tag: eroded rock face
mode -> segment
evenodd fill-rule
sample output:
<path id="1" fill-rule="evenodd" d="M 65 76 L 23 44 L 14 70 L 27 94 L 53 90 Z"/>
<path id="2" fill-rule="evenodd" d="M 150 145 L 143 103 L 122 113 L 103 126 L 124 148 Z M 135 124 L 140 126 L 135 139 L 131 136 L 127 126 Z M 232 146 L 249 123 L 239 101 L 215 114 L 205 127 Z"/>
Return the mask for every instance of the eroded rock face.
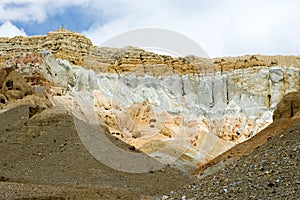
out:
<path id="1" fill-rule="evenodd" d="M 0 94 L 0 104 L 6 105 L 5 104 L 7 103 L 7 99 L 5 95 L 4 94 Z"/>
<path id="2" fill-rule="evenodd" d="M 284 67 L 292 66 L 298 68 L 300 67 L 300 58 L 297 56 L 277 56 L 255 55 L 245 55 L 247 56 L 230 57 L 218 58 L 214 58 L 214 63 L 218 70 L 222 72 L 234 69 L 242 69 L 254 67 L 259 67 L 266 66 L 264 67 L 277 66 L 286 66 Z"/>
<path id="3" fill-rule="evenodd" d="M 19 36 L 12 38 L 0 38 L 0 66 L 8 59 L 14 56 L 22 55 L 27 52 L 29 53 L 33 52 L 37 53 L 44 50 L 48 50 L 53 53 L 54 57 L 68 60 L 71 64 L 81 65 L 84 61 L 84 57 L 89 54 L 89 51 L 92 46 L 92 44 L 90 40 L 80 34 L 69 31 L 63 28 L 62 28 L 53 32 L 49 32 L 46 36 L 37 36 L 27 37 Z"/>
<path id="4" fill-rule="evenodd" d="M 278 103 L 277 108 L 274 113 L 274 121 L 275 121 L 281 118 L 291 118 L 295 116 L 300 110 L 300 91 L 296 91 L 298 92 L 292 92 L 282 97 L 281 101 Z"/>
<path id="5" fill-rule="evenodd" d="M 90 100 L 97 119 L 107 125 L 110 131 L 120 138 L 153 156 L 158 156 L 163 158 L 172 157 L 176 160 L 176 156 L 180 155 L 177 164 L 181 167 L 187 169 L 187 165 L 195 165 L 206 162 L 237 144 L 248 139 L 269 125 L 272 121 L 273 112 L 279 102 L 286 93 L 299 90 L 299 68 L 287 67 L 271 66 L 273 67 L 256 67 L 229 71 L 221 73 L 217 73 L 213 76 L 182 75 L 162 76 L 158 78 L 147 75 L 142 76 L 138 74 L 119 74 L 97 73 L 81 69 L 76 72 L 78 78 L 75 89 L 86 101 Z M 170 149 L 178 147 L 186 147 L 175 154 Z"/>
<path id="6" fill-rule="evenodd" d="M 0 91 L 0 108 L 5 110 L 13 108 L 17 106 L 28 105 L 32 108 L 38 108 L 39 111 L 52 106 L 52 104 L 49 100 L 47 94 L 50 92 L 51 86 L 55 87 L 52 78 L 46 79 L 51 76 L 47 73 L 43 73 L 42 67 L 46 72 L 47 70 L 45 63 L 44 58 L 42 54 L 30 53 L 10 59 L 6 62 L 0 71 L 0 80 L 2 83 Z M 52 55 L 50 56 L 54 59 Z"/>
<path id="7" fill-rule="evenodd" d="M 2 91 L 7 99 L 10 100 L 17 99 L 21 99 L 24 97 L 33 93 L 32 88 L 30 87 L 19 73 L 15 71 L 12 71 L 7 77 L 3 84 L 2 89 Z"/>
<path id="8" fill-rule="evenodd" d="M 163 75 L 162 73 L 166 71 L 165 68 L 170 68 L 165 75 L 176 74 L 196 74 L 216 71 L 223 72 L 234 69 L 241 69 L 262 66 L 268 67 L 273 66 L 287 66 L 300 67 L 300 58 L 296 56 L 273 56 L 251 55 L 236 57 L 229 57 L 209 59 L 205 58 L 200 58 L 193 56 L 188 56 L 184 58 L 173 58 L 169 56 L 159 55 L 133 47 L 126 47 L 122 49 L 94 46 L 89 39 L 80 34 L 69 31 L 63 28 L 58 29 L 58 30 L 51 32 L 44 36 L 35 36 L 27 37 L 19 36 L 12 38 L 0 38 L 0 66 L 12 57 L 23 55 L 25 53 L 39 53 L 44 50 L 50 51 L 55 58 L 60 58 L 63 60 L 68 60 L 71 64 L 83 66 L 87 69 L 91 69 L 97 72 L 112 73 L 124 73 L 129 72 L 137 67 L 143 71 L 140 72 L 155 76 Z M 142 65 L 149 65 L 146 69 Z"/>
<path id="9" fill-rule="evenodd" d="M 5 70 L 1 69 L 0 70 L 0 89 L 1 91 L 4 82 L 7 76 L 7 72 Z"/>
<path id="10" fill-rule="evenodd" d="M 101 48 L 92 46 L 89 40 L 78 34 L 74 34 L 64 30 L 60 30 L 45 36 L 41 36 L 25 38 L 1 39 L 7 43 L 21 44 L 13 47 L 7 46 L 0 42 L 3 48 L 0 52 L 1 59 L 5 61 L 1 70 L 0 81 L 4 95 L 0 96 L 0 103 L 5 104 L 11 99 L 26 99 L 30 93 L 48 95 L 54 104 L 64 106 L 77 117 L 89 123 L 107 127 L 110 133 L 164 163 L 173 163 L 183 170 L 188 171 L 207 162 L 233 146 L 248 139 L 270 124 L 273 119 L 273 112 L 285 95 L 291 92 L 299 91 L 300 74 L 299 59 L 295 57 L 248 56 L 233 58 L 202 59 L 191 56 L 184 58 L 175 58 L 157 55 L 137 48 L 127 47 L 123 49 Z M 41 104 L 43 109 L 49 105 L 45 101 L 36 100 L 37 104 Z M 29 53 L 20 53 L 20 49 L 26 49 Z M 12 59 L 6 60 L 7 56 L 15 55 Z M 296 99 L 286 101 L 292 103 Z M 275 116 L 283 114 L 275 113 Z"/>

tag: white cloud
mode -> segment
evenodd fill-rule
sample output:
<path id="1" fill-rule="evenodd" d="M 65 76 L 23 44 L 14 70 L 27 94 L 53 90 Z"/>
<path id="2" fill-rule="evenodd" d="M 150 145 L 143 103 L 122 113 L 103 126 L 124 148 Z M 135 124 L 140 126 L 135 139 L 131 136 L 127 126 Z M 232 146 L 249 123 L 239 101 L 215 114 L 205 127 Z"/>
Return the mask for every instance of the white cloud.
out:
<path id="1" fill-rule="evenodd" d="M 253 0 L 249 1 L 231 0 L 152 0 L 148 1 L 132 0 L 66 0 L 62 1 L 54 0 L 0 0 L 0 22 L 11 21 L 15 21 L 28 22 L 33 21 L 42 22 L 49 17 L 57 15 L 65 11 L 67 7 L 74 6 L 80 6 L 73 9 L 83 9 L 85 12 L 83 18 L 92 17 L 94 24 L 87 30 L 82 32 L 87 36 L 96 44 L 100 44 L 114 35 L 127 31 L 142 28 L 161 28 L 173 30 L 183 34 L 195 41 L 205 49 L 211 57 L 250 54 L 299 54 L 300 44 L 300 13 L 298 10 L 300 7 L 300 1 L 296 0 Z"/>
<path id="2" fill-rule="evenodd" d="M 8 21 L 19 21 L 23 22 L 34 21 L 41 22 L 45 21 L 47 17 L 53 15 L 61 13 L 66 7 L 75 6 L 83 6 L 87 4 L 90 0 L 65 0 L 61 1 L 57 0 L 0 0 L 0 22 Z"/>
<path id="3" fill-rule="evenodd" d="M 23 29 L 20 29 L 11 23 L 11 22 L 8 21 L 4 23 L 0 26 L 0 37 L 7 37 L 22 36 L 26 36 L 26 34 Z"/>
<path id="4" fill-rule="evenodd" d="M 103 24 L 97 24 L 97 22 L 88 30 L 82 33 L 91 38 L 94 43 L 100 44 L 114 35 L 127 31 L 140 28 L 166 28 L 184 34 L 194 40 L 206 50 L 210 56 L 221 56 L 251 54 L 299 54 L 300 44 L 300 25 L 298 8 L 300 8 L 300 2 L 295 0 L 288 0 L 284 1 L 276 0 L 258 0 L 246 1 L 232 0 L 198 1 L 194 0 L 180 1 L 161 0 L 143 1 L 128 1 L 115 0 L 113 1 L 98 1 L 98 3 L 93 2 L 93 7 L 90 11 L 104 10 L 104 14 L 110 17 L 110 20 Z"/>

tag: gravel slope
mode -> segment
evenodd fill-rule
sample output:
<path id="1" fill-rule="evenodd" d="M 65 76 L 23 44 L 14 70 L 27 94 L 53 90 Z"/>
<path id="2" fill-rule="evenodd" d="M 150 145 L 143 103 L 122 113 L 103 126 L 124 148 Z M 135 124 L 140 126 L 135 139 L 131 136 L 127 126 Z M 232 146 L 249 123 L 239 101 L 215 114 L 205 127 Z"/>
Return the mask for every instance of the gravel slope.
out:
<path id="1" fill-rule="evenodd" d="M 196 183 L 185 187 L 179 190 L 175 191 L 173 195 L 168 195 L 175 199 L 180 199 L 184 196 L 193 199 L 278 199 L 300 199 L 300 125 L 300 121 L 293 126 L 282 132 L 276 136 L 269 139 L 266 143 L 259 147 L 249 154 L 242 157 L 235 161 L 230 162 L 230 159 L 221 162 L 209 170 L 205 176 L 200 176 L 200 180 Z"/>

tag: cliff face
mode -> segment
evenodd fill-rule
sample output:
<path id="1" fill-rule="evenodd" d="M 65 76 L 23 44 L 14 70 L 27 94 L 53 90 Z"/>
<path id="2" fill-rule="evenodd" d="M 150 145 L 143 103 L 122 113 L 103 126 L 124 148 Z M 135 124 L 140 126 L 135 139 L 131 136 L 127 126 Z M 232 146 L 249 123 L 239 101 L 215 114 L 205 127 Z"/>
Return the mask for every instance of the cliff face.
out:
<path id="1" fill-rule="evenodd" d="M 159 156 L 163 160 L 170 156 L 181 167 L 187 169 L 187 165 L 193 166 L 203 164 L 237 144 L 250 138 L 268 126 L 273 121 L 273 113 L 278 103 L 285 94 L 299 90 L 300 74 L 299 68 L 289 67 L 274 66 L 270 67 L 255 67 L 228 71 L 205 76 L 192 74 L 182 75 L 171 75 L 158 77 L 136 74 L 115 74 L 88 72 L 81 69 L 76 72 L 78 77 L 76 85 L 77 96 L 74 101 L 81 107 L 87 106 L 86 101 L 82 103 L 81 99 L 90 99 L 91 95 L 94 100 L 90 100 L 90 110 L 94 110 L 98 120 L 105 123 L 113 134 L 143 151 L 153 156 Z M 84 114 L 80 118 L 87 118 L 91 121 L 91 117 Z M 173 148 L 179 151 L 171 154 Z"/>
<path id="2" fill-rule="evenodd" d="M 45 36 L 37 36 L 27 37 L 19 36 L 12 38 L 0 38 L 0 66 L 8 59 L 14 56 L 18 56 L 22 55 L 27 52 L 35 52 L 37 53 L 44 50 L 48 50 L 51 51 L 55 58 L 59 58 L 68 60 L 72 64 L 80 65 L 84 62 L 84 57 L 89 54 L 89 51 L 92 45 L 91 41 L 85 37 L 81 35 L 67 30 L 62 27 L 54 32 L 50 32 Z"/>
<path id="3" fill-rule="evenodd" d="M 273 113 L 279 101 L 288 93 L 299 91 L 300 87 L 300 57 L 276 56 L 248 56 L 233 58 L 202 59 L 191 56 L 184 58 L 175 58 L 155 54 L 131 47 L 120 49 L 94 47 L 89 40 L 78 34 L 72 33 L 62 29 L 44 36 L 5 38 L 0 39 L 0 60 L 2 64 L 0 78 L 1 92 L 0 101 L 3 108 L 34 93 L 48 96 L 55 105 L 59 104 L 65 107 L 77 117 L 91 124 L 101 124 L 107 127 L 110 133 L 166 164 L 174 163 L 180 168 L 187 171 L 205 163 L 235 145 L 248 139 L 270 124 L 273 118 Z M 18 82 L 11 76 L 22 76 L 25 81 L 19 81 L 22 87 L 17 88 Z M 39 102 L 44 109 L 45 105 L 44 100 Z M 10 93 L 21 94 L 12 96 Z M 7 84 L 11 80 L 12 86 Z"/>
<path id="4" fill-rule="evenodd" d="M 12 38 L 0 38 L 0 66 L 4 64 L 6 60 L 17 56 L 21 56 L 28 52 L 33 52 L 38 53 L 44 50 L 50 51 L 55 58 L 60 58 L 69 62 L 74 65 L 79 65 L 98 72 L 121 73 L 131 72 L 138 66 L 149 65 L 142 72 L 155 76 L 162 75 L 162 70 L 157 70 L 157 66 L 161 67 L 170 74 L 179 74 L 206 73 L 216 71 L 222 72 L 234 69 L 238 69 L 249 68 L 257 66 L 263 66 L 267 67 L 274 66 L 292 66 L 298 68 L 300 67 L 300 57 L 292 56 L 274 56 L 254 55 L 208 59 L 191 56 L 183 58 L 173 58 L 169 56 L 159 55 L 132 47 L 127 47 L 122 49 L 110 48 L 101 48 L 94 46 L 90 40 L 82 35 L 61 28 L 44 36 L 35 36 L 27 37 L 19 36 Z M 151 68 L 150 65 L 155 65 L 155 69 Z"/>

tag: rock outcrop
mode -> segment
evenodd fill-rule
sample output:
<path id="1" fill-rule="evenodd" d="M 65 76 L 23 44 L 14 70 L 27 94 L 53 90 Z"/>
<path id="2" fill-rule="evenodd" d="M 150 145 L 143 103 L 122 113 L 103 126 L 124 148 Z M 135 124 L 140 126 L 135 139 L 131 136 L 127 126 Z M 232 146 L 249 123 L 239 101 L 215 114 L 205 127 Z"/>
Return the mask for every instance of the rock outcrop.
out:
<path id="1" fill-rule="evenodd" d="M 126 47 L 122 49 L 106 48 L 101 48 L 93 46 L 90 41 L 81 35 L 61 29 L 44 36 L 5 38 L 0 39 L 0 61 L 1 65 L 0 82 L 1 88 L 0 103 L 5 104 L 13 99 L 25 99 L 33 93 L 48 97 L 54 104 L 63 106 L 71 112 L 78 118 L 88 123 L 107 127 L 111 134 L 143 151 L 165 164 L 175 163 L 178 167 L 186 171 L 208 162 L 233 146 L 250 138 L 269 125 L 273 119 L 273 113 L 284 96 L 291 105 L 291 109 L 297 109 L 292 102 L 297 100 L 294 94 L 291 100 L 286 94 L 300 90 L 300 64 L 299 57 L 287 56 L 262 56 L 258 55 L 230 58 L 203 59 L 191 56 L 183 58 L 175 58 L 159 55 L 132 47 Z M 39 101 L 43 108 L 49 105 L 43 101 Z M 275 117 L 282 115 L 282 113 L 275 113 Z"/>
<path id="2" fill-rule="evenodd" d="M 300 67 L 300 56 L 273 56 L 251 55 L 236 57 L 229 57 L 209 59 L 207 58 L 200 58 L 193 56 L 174 58 L 169 56 L 157 54 L 133 47 L 125 47 L 122 49 L 94 46 L 90 40 L 82 35 L 61 28 L 55 31 L 50 32 L 45 36 L 33 36 L 27 37 L 19 36 L 12 38 L 0 38 L 0 66 L 12 57 L 21 56 L 28 52 L 38 53 L 44 50 L 50 51 L 55 58 L 60 58 L 63 60 L 67 60 L 74 65 L 79 65 L 98 72 L 113 73 L 122 73 L 131 72 L 136 69 L 153 76 L 165 74 L 189 74 L 210 73 L 216 71 L 222 72 L 234 69 L 240 69 L 261 66 L 269 67 L 272 66 L 287 66 Z M 148 67 L 145 69 L 144 65 Z"/>
<path id="3" fill-rule="evenodd" d="M 37 53 L 44 50 L 48 50 L 52 52 L 55 58 L 60 58 L 68 60 L 71 64 L 81 65 L 84 61 L 84 57 L 89 54 L 90 49 L 92 45 L 91 41 L 85 37 L 81 35 L 67 30 L 63 28 L 61 28 L 53 32 L 49 32 L 46 36 L 37 36 L 27 37 L 19 36 L 12 38 L 0 38 L 0 66 L 8 59 L 12 57 L 18 56 L 22 55 L 27 52 L 35 52 Z"/>
<path id="4" fill-rule="evenodd" d="M 273 119 L 274 121 L 278 120 L 282 118 L 291 118 L 295 116 L 300 110 L 300 91 L 296 91 L 298 92 L 293 92 L 289 93 L 282 98 L 281 101 L 277 104 L 277 108 L 274 112 Z"/>
<path id="5" fill-rule="evenodd" d="M 192 74 L 182 75 L 168 75 L 157 78 L 149 75 L 132 74 L 117 74 L 88 72 L 81 69 L 76 72 L 79 78 L 75 88 L 78 96 L 75 102 L 81 98 L 86 100 L 90 99 L 90 110 L 94 110 L 96 118 L 107 125 L 111 132 L 121 139 L 152 155 L 165 159 L 170 156 L 181 167 L 187 169 L 187 165 L 199 165 L 199 163 L 205 163 L 233 146 L 250 138 L 268 126 L 272 121 L 274 109 L 285 94 L 299 90 L 299 68 L 276 66 L 271 67 L 256 67 L 219 72 L 212 76 L 201 76 Z M 93 122 L 91 115 L 85 116 L 84 110 L 81 117 Z M 171 153 L 171 148 L 179 150 L 175 153 Z M 82 103 L 81 107 L 87 105 Z M 81 104 L 79 100 L 77 105 Z"/>
<path id="6" fill-rule="evenodd" d="M 2 89 L 2 91 L 8 100 L 17 99 L 21 99 L 24 97 L 33 93 L 32 88 L 30 87 L 19 73 L 15 71 L 12 71 L 7 77 L 3 84 Z"/>

